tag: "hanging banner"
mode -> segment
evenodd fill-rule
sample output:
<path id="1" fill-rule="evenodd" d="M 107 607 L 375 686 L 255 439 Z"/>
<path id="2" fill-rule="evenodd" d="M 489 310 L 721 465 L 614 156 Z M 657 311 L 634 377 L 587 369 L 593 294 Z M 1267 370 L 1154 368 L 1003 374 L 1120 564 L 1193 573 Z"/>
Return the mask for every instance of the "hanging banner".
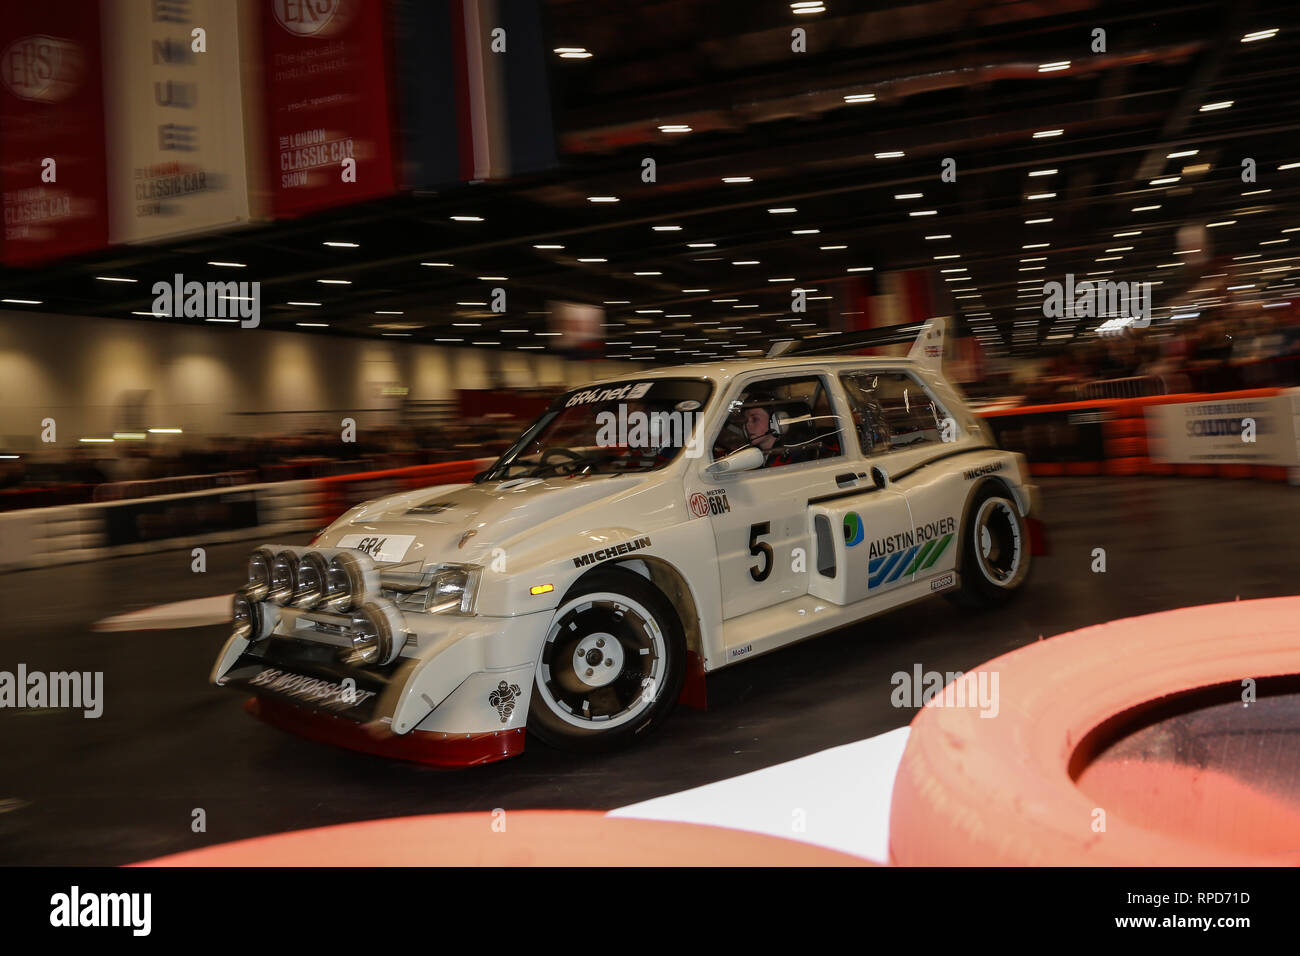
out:
<path id="1" fill-rule="evenodd" d="M 74 0 L 40 0 L 36 2 L 7 4 L 0 20 L 0 206 L 3 228 L 0 234 L 0 260 L 8 266 L 27 266 L 104 247 L 107 243 L 102 100 L 100 90 L 100 28 L 97 4 Z"/>
<path id="2" fill-rule="evenodd" d="M 245 223 L 250 216 L 245 151 L 237 4 L 226 0 L 103 0 L 105 65 L 104 84 L 107 123 L 110 241 L 142 242 Z"/>
<path id="3" fill-rule="evenodd" d="M 434 188 L 461 181 L 493 180 L 553 168 L 557 163 L 546 60 L 548 54 L 538 0 L 396 0 L 394 5 L 401 95 L 398 121 L 403 144 L 402 184 L 411 188 Z"/>
<path id="4" fill-rule="evenodd" d="M 353 0 L 261 0 L 263 103 L 267 135 L 264 149 L 272 214 L 277 217 L 296 216 L 320 209 L 388 195 L 396 190 L 391 143 L 389 72 L 385 32 L 385 4 Z"/>

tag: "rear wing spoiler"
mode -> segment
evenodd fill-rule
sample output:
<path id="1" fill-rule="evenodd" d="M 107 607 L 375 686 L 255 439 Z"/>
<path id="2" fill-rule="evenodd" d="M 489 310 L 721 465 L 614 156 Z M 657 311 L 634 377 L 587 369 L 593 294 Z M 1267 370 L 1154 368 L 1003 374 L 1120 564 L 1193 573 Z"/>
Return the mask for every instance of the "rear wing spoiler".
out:
<path id="1" fill-rule="evenodd" d="M 927 367 L 937 370 L 941 369 L 944 352 L 946 321 L 943 317 L 934 317 L 922 323 L 909 323 L 856 332 L 830 333 L 808 338 L 779 340 L 773 344 L 768 354 L 769 358 L 795 354 L 800 356 L 849 352 L 868 347 L 912 343 L 907 358 Z"/>

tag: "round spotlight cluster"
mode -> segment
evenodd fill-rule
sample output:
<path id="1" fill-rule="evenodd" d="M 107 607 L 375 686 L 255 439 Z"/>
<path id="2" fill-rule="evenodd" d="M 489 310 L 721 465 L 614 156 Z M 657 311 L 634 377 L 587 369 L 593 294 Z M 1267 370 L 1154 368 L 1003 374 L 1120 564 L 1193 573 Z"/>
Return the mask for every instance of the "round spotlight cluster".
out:
<path id="1" fill-rule="evenodd" d="M 298 572 L 298 557 L 296 553 L 286 549 L 275 555 L 270 566 L 270 583 L 267 597 L 279 605 L 286 605 L 292 601 L 297 590 Z"/>
<path id="2" fill-rule="evenodd" d="M 235 593 L 232 599 L 231 618 L 232 637 L 257 642 L 269 636 L 278 620 L 278 611 L 274 606 L 261 603 L 250 596 L 247 588 Z"/>
<path id="3" fill-rule="evenodd" d="M 250 600 L 259 601 L 266 599 L 269 593 L 271 585 L 271 567 L 275 556 L 273 552 L 266 548 L 259 548 L 253 552 L 249 559 L 247 575 L 247 584 L 244 590 Z"/>
<path id="4" fill-rule="evenodd" d="M 303 555 L 297 563 L 295 589 L 293 599 L 294 606 L 305 609 L 313 609 L 320 605 L 325 596 L 327 583 L 328 567 L 326 558 L 319 553 L 312 551 Z"/>
<path id="5" fill-rule="evenodd" d="M 338 612 L 346 612 L 356 609 L 370 596 L 378 593 L 380 585 L 380 576 L 370 556 L 359 552 L 341 551 L 330 559 L 326 573 L 322 605 L 327 609 Z"/>
<path id="6" fill-rule="evenodd" d="M 245 593 L 237 592 L 232 598 L 232 636 L 241 639 L 249 639 L 257 629 L 257 614 L 254 603 Z"/>
<path id="7" fill-rule="evenodd" d="M 344 662 L 349 664 L 382 666 L 392 662 L 398 655 L 405 640 L 405 633 L 400 612 L 388 601 L 380 600 L 365 603 L 355 610 L 351 617 L 350 632 L 352 647 L 344 653 Z"/>

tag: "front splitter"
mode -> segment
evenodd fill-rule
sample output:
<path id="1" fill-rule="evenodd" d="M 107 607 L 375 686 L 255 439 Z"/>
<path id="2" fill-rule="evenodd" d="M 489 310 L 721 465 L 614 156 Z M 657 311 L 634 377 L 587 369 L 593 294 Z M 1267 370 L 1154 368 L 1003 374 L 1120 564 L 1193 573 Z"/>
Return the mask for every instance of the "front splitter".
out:
<path id="1" fill-rule="evenodd" d="M 425 731 L 412 731 L 401 735 L 343 718 L 312 711 L 266 697 L 253 697 L 246 701 L 245 708 L 250 714 L 279 729 L 320 742 L 382 757 L 447 768 L 457 768 L 495 762 L 524 752 L 525 730 L 521 728 L 496 732 L 472 734 L 449 734 Z"/>

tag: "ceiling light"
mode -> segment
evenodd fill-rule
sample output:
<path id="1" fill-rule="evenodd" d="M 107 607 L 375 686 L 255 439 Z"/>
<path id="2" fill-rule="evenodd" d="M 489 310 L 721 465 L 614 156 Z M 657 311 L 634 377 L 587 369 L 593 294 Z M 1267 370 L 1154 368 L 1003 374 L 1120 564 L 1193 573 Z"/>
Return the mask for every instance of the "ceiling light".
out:
<path id="1" fill-rule="evenodd" d="M 620 201 L 618 197 L 612 196 L 589 196 L 587 198 L 589 202 L 596 203 L 615 203 Z"/>
<path id="2" fill-rule="evenodd" d="M 247 264 L 230 261 L 209 261 L 207 264 L 211 266 L 224 267 L 244 268 Z"/>
<path id="3" fill-rule="evenodd" d="M 321 244 L 328 247 L 345 248 L 357 248 L 359 247 L 358 243 L 337 241 L 325 241 Z"/>
<path id="4" fill-rule="evenodd" d="M 736 176 L 732 177 L 723 177 L 722 182 L 729 184 L 741 184 L 753 182 L 753 178 L 748 176 Z"/>
<path id="5" fill-rule="evenodd" d="M 1229 108 L 1234 105 L 1234 101 L 1222 101 L 1205 104 L 1199 107 L 1199 112 L 1205 112 L 1221 110 Z"/>
<path id="6" fill-rule="evenodd" d="M 906 154 L 902 151 L 888 151 L 876 153 L 874 155 L 876 159 L 903 158 Z"/>
<path id="7" fill-rule="evenodd" d="M 102 276 L 96 276 L 95 278 L 100 281 L 132 283 L 138 282 L 138 280 L 133 278 Z"/>
<path id="8" fill-rule="evenodd" d="M 844 102 L 849 103 L 861 103 L 874 102 L 877 96 L 873 93 L 862 93 L 860 94 L 852 94 L 844 96 Z"/>
<path id="9" fill-rule="evenodd" d="M 1064 131 L 1063 129 L 1052 129 L 1050 130 L 1044 130 L 1033 133 L 1033 138 L 1037 139 L 1048 138 L 1062 135 Z"/>

